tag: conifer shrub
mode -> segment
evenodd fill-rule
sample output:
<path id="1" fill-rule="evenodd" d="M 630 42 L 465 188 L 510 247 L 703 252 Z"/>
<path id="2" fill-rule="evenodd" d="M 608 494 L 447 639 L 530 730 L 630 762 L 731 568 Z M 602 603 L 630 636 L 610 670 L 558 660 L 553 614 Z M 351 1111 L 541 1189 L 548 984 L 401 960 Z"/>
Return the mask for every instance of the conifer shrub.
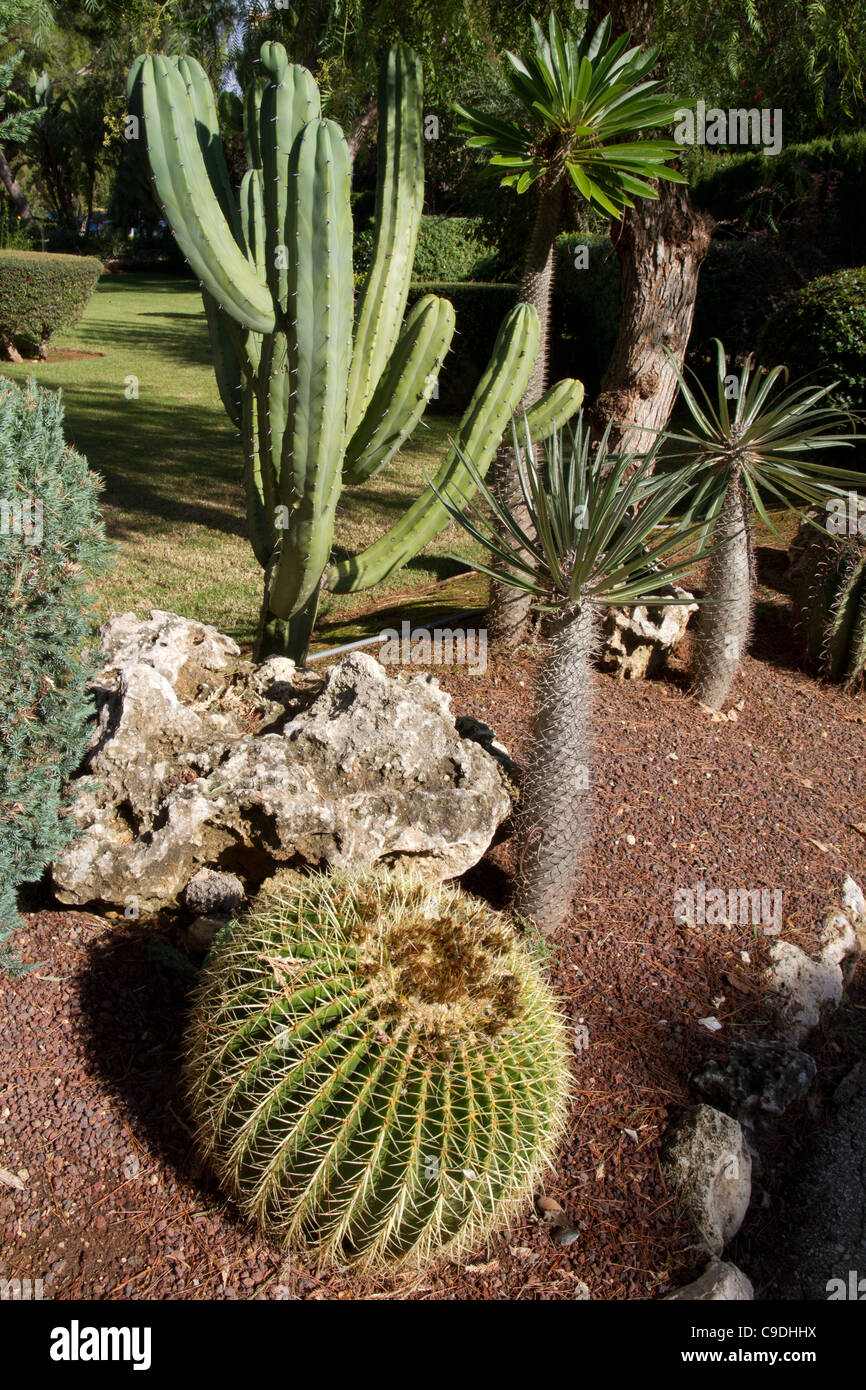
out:
<path id="1" fill-rule="evenodd" d="M 84 757 L 92 708 L 86 689 L 95 661 L 86 649 L 94 634 L 94 613 L 88 585 L 107 563 L 107 546 L 97 498 L 101 484 L 82 457 L 64 440 L 61 395 L 40 389 L 32 379 L 22 388 L 0 377 L 0 961 L 9 966 L 14 958 L 4 944 L 19 922 L 16 903 L 16 887 L 36 880 L 73 835 L 65 785 Z"/>

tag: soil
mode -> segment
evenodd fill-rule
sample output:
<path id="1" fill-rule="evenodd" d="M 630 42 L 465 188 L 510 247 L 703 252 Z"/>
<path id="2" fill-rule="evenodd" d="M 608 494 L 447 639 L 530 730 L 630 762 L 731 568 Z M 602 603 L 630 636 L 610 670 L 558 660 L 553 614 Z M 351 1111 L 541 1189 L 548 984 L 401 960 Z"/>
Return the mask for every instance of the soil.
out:
<path id="1" fill-rule="evenodd" d="M 761 976 L 770 940 L 759 926 L 735 922 L 689 928 L 674 922 L 675 889 L 696 886 L 783 890 L 783 936 L 810 951 L 817 947 L 823 914 L 838 898 L 845 871 L 866 886 L 866 703 L 795 670 L 785 629 L 759 605 L 756 655 L 745 659 L 734 695 L 734 719 L 713 721 L 686 694 L 684 667 L 676 663 L 665 679 L 621 684 L 597 676 L 597 838 L 565 937 L 550 966 L 575 1040 L 573 1121 L 545 1191 L 561 1204 L 579 1235 L 564 1249 L 533 1213 L 458 1266 L 445 1261 L 434 1271 L 373 1281 L 311 1268 L 246 1228 L 196 1164 L 177 1083 L 191 962 L 167 948 L 182 944 L 182 919 L 139 922 L 54 909 L 44 897 L 14 941 L 33 972 L 0 983 L 0 1166 L 24 1183 L 21 1189 L 0 1185 L 0 1275 L 46 1279 L 52 1297 L 122 1299 L 575 1299 L 652 1299 L 695 1276 L 705 1263 L 665 1186 L 658 1160 L 660 1137 L 680 1106 L 694 1101 L 688 1078 L 709 1055 L 724 1051 L 735 1037 L 768 1038 L 772 1011 Z M 762 1229 L 785 1239 L 785 1159 L 819 1122 L 822 1100 L 862 1046 L 866 1005 L 856 987 L 847 1004 L 809 1045 L 819 1059 L 821 1082 L 812 1096 L 761 1137 L 765 1155 L 749 1222 L 735 1249 L 759 1296 L 771 1276 L 759 1253 Z M 457 712 L 486 719 L 519 761 L 527 752 L 538 660 L 529 654 L 501 675 L 437 669 Z M 512 850 L 506 835 L 465 879 L 465 887 L 503 906 L 508 894 Z M 700 1021 L 714 1016 L 722 1026 L 716 1033 Z"/>
<path id="2" fill-rule="evenodd" d="M 47 358 L 48 362 L 57 361 L 66 361 L 105 357 L 104 353 L 89 351 L 78 349 L 56 349 L 49 346 Z"/>

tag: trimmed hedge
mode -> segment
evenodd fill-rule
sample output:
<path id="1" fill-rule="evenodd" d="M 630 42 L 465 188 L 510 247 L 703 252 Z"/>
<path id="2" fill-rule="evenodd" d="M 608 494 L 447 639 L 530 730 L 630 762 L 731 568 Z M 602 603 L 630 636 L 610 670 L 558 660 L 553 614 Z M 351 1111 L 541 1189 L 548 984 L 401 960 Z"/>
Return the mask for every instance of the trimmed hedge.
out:
<path id="1" fill-rule="evenodd" d="M 761 359 L 766 365 L 786 364 L 790 369 L 792 378 L 808 376 L 826 384 L 837 380 L 836 398 L 855 411 L 866 411 L 866 267 L 839 271 L 815 280 L 791 297 L 770 318 L 759 335 L 758 350 Z"/>
<path id="2" fill-rule="evenodd" d="M 66 785 L 84 757 L 94 709 L 86 686 L 95 668 L 95 653 L 84 650 L 95 632 L 92 580 L 106 565 L 108 550 L 98 503 L 99 480 L 64 439 L 61 395 L 38 388 L 32 377 L 24 389 L 0 377 L 0 727 L 0 967 L 15 963 L 4 943 L 19 923 L 16 901 L 16 886 L 35 881 L 75 834 Z"/>
<path id="3" fill-rule="evenodd" d="M 59 330 L 71 327 L 78 319 L 89 301 L 104 267 L 97 258 L 28 251 L 0 250 L 0 348 L 14 348 L 15 338 L 21 338 L 34 345 L 40 356 L 44 356 L 50 337 Z"/>
<path id="4" fill-rule="evenodd" d="M 413 268 L 414 277 L 420 281 L 459 282 L 473 280 L 482 281 L 495 260 L 496 248 L 485 236 L 478 218 L 425 215 L 421 219 Z M 356 280 L 367 273 L 374 248 L 372 227 L 356 234 L 354 246 L 354 269 Z"/>
<path id="5" fill-rule="evenodd" d="M 618 261 L 606 237 L 571 234 L 560 239 L 557 248 L 557 266 L 551 320 L 550 380 L 573 375 L 584 381 L 588 396 L 595 392 L 612 351 L 618 327 L 620 274 Z M 452 301 L 456 315 L 456 332 L 439 379 L 438 408 L 446 412 L 463 411 L 487 363 L 503 318 L 516 302 L 517 286 L 512 283 L 454 282 L 433 280 L 413 282 L 409 297 L 410 306 L 425 294 L 434 294 Z M 575 249 L 579 244 L 588 248 L 588 268 L 575 268 Z"/>
<path id="6" fill-rule="evenodd" d="M 835 261 L 840 266 L 857 266 L 866 262 L 866 132 L 862 131 L 784 147 L 778 156 L 768 157 L 759 153 L 716 157 L 710 169 L 693 180 L 691 187 L 692 198 L 721 222 L 735 218 L 741 229 L 772 228 L 799 209 L 815 220 L 815 235 L 834 243 Z"/>
<path id="7" fill-rule="evenodd" d="M 439 394 L 434 400 L 434 407 L 448 413 L 463 412 L 484 370 L 503 319 L 516 300 L 517 287 L 512 284 L 465 282 L 452 283 L 435 280 L 412 283 L 407 308 L 428 293 L 450 300 L 456 313 L 456 328 L 451 347 L 439 376 Z"/>

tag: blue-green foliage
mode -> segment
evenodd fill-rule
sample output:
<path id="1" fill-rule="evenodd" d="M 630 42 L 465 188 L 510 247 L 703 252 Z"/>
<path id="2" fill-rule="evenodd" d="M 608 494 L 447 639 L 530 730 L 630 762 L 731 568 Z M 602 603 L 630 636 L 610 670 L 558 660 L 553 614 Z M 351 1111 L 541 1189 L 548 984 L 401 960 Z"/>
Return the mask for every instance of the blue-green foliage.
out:
<path id="1" fill-rule="evenodd" d="M 100 484 L 83 457 L 64 441 L 61 395 L 40 389 L 31 378 L 24 389 L 0 377 L 0 503 L 5 503 L 0 520 L 0 964 L 15 968 L 14 956 L 4 944 L 18 924 L 16 887 L 36 880 L 74 835 L 64 786 L 82 761 L 93 711 L 86 687 L 94 668 L 94 656 L 85 650 L 96 628 L 90 583 L 107 562 L 108 549 L 98 502 Z M 13 503 L 24 504 L 24 511 L 16 513 Z"/>

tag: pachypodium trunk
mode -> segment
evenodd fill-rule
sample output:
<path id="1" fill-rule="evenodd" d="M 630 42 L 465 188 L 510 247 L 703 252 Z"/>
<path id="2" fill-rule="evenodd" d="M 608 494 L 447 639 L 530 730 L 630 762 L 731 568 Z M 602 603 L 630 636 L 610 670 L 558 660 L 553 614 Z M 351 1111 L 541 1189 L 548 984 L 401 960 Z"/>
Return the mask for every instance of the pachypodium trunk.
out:
<path id="1" fill-rule="evenodd" d="M 533 921 L 545 935 L 553 935 L 567 918 L 592 833 L 592 706 L 591 665 L 598 643 L 598 615 L 591 605 L 585 602 L 557 616 L 549 633 L 550 651 L 544 667 L 538 707 L 533 728 L 531 757 L 522 789 L 517 820 L 517 883 L 514 908 L 520 915 Z"/>
<path id="2" fill-rule="evenodd" d="M 752 552 L 749 508 L 741 475 L 738 470 L 732 474 L 720 514 L 713 531 L 713 547 L 708 564 L 706 587 L 696 641 L 693 693 L 700 702 L 715 710 L 720 709 L 729 692 L 747 645 L 751 621 L 752 593 Z"/>
<path id="3" fill-rule="evenodd" d="M 564 183 L 561 177 L 542 185 L 531 236 L 522 272 L 517 301 L 532 305 L 538 314 L 540 327 L 539 349 L 518 409 L 518 429 L 524 411 L 528 411 L 542 398 L 547 384 L 550 340 L 550 320 L 556 257 L 556 239 L 561 223 L 564 194 Z M 522 590 L 504 582 L 495 582 L 491 585 L 488 612 L 488 623 L 491 639 L 500 653 L 515 653 L 526 635 L 531 613 L 531 597 Z M 527 534 L 532 535 L 531 524 L 518 478 L 513 448 L 506 441 L 499 449 L 491 468 L 491 487 Z M 495 560 L 494 569 L 508 572 L 507 561 Z"/>
<path id="4" fill-rule="evenodd" d="M 404 318 L 423 200 L 422 78 L 419 60 L 404 43 L 395 44 L 383 65 L 378 96 L 379 156 L 376 230 L 371 268 L 354 308 L 349 153 L 341 128 L 322 117 L 319 90 L 307 69 L 290 63 L 281 44 L 265 43 L 260 52 L 265 76 L 252 83 L 244 99 L 244 137 L 249 166 L 236 203 L 225 166 L 214 95 L 202 69 L 194 60 L 153 55 L 137 59 L 129 78 L 130 103 L 143 117 L 156 192 L 181 249 L 201 282 L 218 386 L 227 412 L 243 438 L 248 525 L 253 549 L 267 577 L 260 627 L 259 655 L 278 649 L 303 661 L 322 591 L 371 585 L 414 556 L 449 519 L 433 490 L 425 492 L 391 531 L 358 558 L 330 567 L 336 509 L 343 486 L 361 482 L 383 469 L 414 431 L 429 401 L 454 331 L 454 312 L 449 302 L 428 294 Z M 519 304 L 504 320 L 487 370 L 460 425 L 457 441 L 483 475 L 526 386 L 539 344 L 536 312 Z M 544 400 L 534 418 L 540 432 L 565 422 L 579 405 L 580 383 L 568 382 Z M 469 497 L 472 481 L 453 449 L 439 477 Z"/>

